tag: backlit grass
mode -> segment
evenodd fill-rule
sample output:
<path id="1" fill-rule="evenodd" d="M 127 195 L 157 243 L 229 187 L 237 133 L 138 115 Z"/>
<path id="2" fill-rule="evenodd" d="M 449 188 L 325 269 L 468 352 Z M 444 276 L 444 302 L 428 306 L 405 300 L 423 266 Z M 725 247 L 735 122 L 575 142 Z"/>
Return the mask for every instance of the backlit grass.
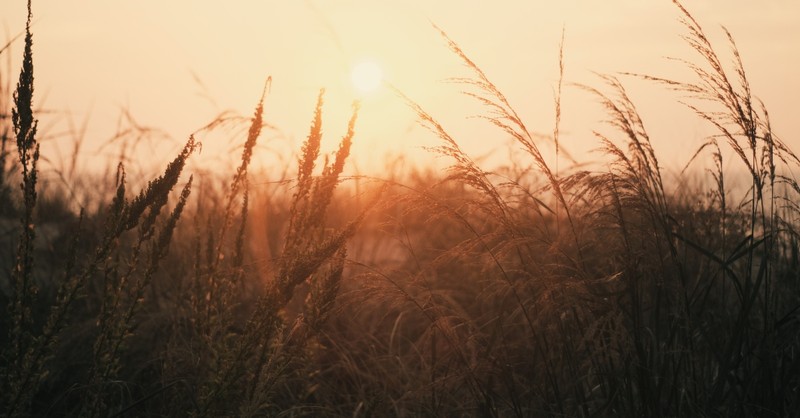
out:
<path id="1" fill-rule="evenodd" d="M 41 183 L 41 153 L 34 90 L 35 50 L 30 7 L 17 86 L 0 83 L 0 217 L 0 307 L 0 414 L 14 416 L 790 416 L 800 409 L 800 250 L 797 233 L 800 187 L 792 174 L 800 161 L 774 132 L 765 106 L 750 91 L 743 60 L 728 32 L 731 65 L 688 11 L 676 2 L 687 43 L 696 54 L 679 60 L 694 74 L 690 80 L 670 80 L 651 75 L 600 76 L 596 85 L 579 85 L 607 111 L 607 124 L 598 125 L 595 141 L 604 159 L 595 169 L 572 163 L 559 139 L 563 64 L 559 76 L 551 138 L 534 136 L 504 95 L 456 42 L 441 32 L 448 46 L 472 73 L 461 80 L 466 96 L 486 106 L 485 119 L 513 142 L 515 160 L 502 169 L 481 166 L 433 116 L 401 92 L 397 93 L 441 142 L 434 150 L 452 163 L 446 174 L 415 171 L 346 179 L 343 175 L 353 141 L 358 141 L 357 102 L 348 121 L 323 121 L 324 91 L 319 94 L 306 139 L 282 178 L 266 178 L 249 167 L 267 117 L 263 105 L 270 80 L 256 105 L 233 173 L 191 172 L 188 164 L 203 145 L 192 135 L 164 170 L 139 188 L 126 181 L 126 161 L 119 161 L 113 181 L 95 189 L 92 205 L 70 201 L 79 185 L 67 191 Z M 679 181 L 692 187 L 668 188 L 645 124 L 626 88 L 625 77 L 637 77 L 677 90 L 696 115 L 716 129 L 716 136 L 698 140 L 694 163 L 711 169 L 687 171 Z M 323 125 L 343 123 L 348 127 L 333 153 L 322 150 Z M 746 174 L 747 186 L 731 184 L 729 165 Z"/>

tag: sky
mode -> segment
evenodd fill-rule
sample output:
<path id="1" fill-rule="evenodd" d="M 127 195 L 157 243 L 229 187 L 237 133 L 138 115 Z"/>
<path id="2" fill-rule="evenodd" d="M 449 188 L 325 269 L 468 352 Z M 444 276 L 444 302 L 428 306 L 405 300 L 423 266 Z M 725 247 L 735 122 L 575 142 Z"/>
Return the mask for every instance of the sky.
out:
<path id="1" fill-rule="evenodd" d="M 158 134 L 137 146 L 138 161 L 163 165 L 188 137 L 223 111 L 251 116 L 268 76 L 272 81 L 265 103 L 265 120 L 275 128 L 264 132 L 257 160 L 262 166 L 279 165 L 299 148 L 307 133 L 319 89 L 326 88 L 323 121 L 327 150 L 334 150 L 347 125 L 353 99 L 362 101 L 350 170 L 379 176 L 395 155 L 419 166 L 442 166 L 424 147 L 439 145 L 435 137 L 419 126 L 407 105 L 386 87 L 368 94 L 359 93 L 350 82 L 352 66 L 366 59 L 379 64 L 387 81 L 435 116 L 467 152 L 492 164 L 504 164 L 508 139 L 476 116 L 483 110 L 460 92 L 464 87 L 445 80 L 470 75 L 433 25 L 447 32 L 501 90 L 533 132 L 549 134 L 554 126 L 554 91 L 559 77 L 558 54 L 563 28 L 565 69 L 561 127 L 562 146 L 581 159 L 598 158 L 589 152 L 598 146 L 591 131 L 604 127 L 597 100 L 574 84 L 601 85 L 596 73 L 634 72 L 667 77 L 685 76 L 679 65 L 666 57 L 696 58 L 683 40 L 678 10 L 668 0 L 548 1 L 404 0 L 214 1 L 182 0 L 86 1 L 39 0 L 34 2 L 34 59 L 36 82 L 35 103 L 41 107 L 40 125 L 47 139 L 41 147 L 54 165 L 65 164 L 77 131 L 86 126 L 78 166 L 105 167 L 114 147 L 108 144 L 125 125 L 120 116 L 125 111 L 139 125 L 157 129 Z M 795 0 L 685 0 L 685 4 L 724 53 L 727 46 L 720 24 L 729 29 L 737 42 L 755 95 L 766 103 L 776 133 L 794 148 L 800 148 L 800 120 L 796 101 L 800 91 L 800 3 Z M 678 103 L 676 94 L 630 77 L 621 77 L 640 110 L 665 168 L 680 168 L 711 130 Z M 201 161 L 234 165 L 244 133 L 233 129 L 205 137 Z M 24 29 L 25 1 L 1 0 L 0 23 L 9 39 Z M 17 40 L 1 60 L 11 59 L 13 78 L 17 74 L 22 45 Z"/>

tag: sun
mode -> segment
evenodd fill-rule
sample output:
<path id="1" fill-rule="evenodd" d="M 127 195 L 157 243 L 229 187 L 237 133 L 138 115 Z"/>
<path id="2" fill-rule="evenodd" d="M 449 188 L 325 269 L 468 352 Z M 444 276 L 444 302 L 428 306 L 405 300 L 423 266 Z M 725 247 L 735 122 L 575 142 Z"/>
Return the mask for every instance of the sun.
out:
<path id="1" fill-rule="evenodd" d="M 369 93 L 378 89 L 382 83 L 383 77 L 383 73 L 380 67 L 375 61 L 365 60 L 355 65 L 352 70 L 351 75 L 351 80 L 355 88 L 362 93 Z"/>

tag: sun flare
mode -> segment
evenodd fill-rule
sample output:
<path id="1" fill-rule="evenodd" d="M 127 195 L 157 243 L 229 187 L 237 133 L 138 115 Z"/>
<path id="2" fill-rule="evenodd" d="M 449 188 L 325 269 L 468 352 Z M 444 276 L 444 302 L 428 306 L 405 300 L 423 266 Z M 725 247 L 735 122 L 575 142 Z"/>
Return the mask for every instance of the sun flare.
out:
<path id="1" fill-rule="evenodd" d="M 368 93 L 377 90 L 383 80 L 383 73 L 379 65 L 373 61 L 362 61 L 353 67 L 351 74 L 351 79 L 355 88 L 362 93 Z"/>

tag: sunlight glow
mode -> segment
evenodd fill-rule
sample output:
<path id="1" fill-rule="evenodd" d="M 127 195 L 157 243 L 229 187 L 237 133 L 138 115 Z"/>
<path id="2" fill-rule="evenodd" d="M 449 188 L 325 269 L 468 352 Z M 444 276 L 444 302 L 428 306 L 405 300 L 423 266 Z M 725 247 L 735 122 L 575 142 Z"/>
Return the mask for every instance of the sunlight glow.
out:
<path id="1" fill-rule="evenodd" d="M 356 89 L 363 93 L 367 93 L 375 91 L 381 84 L 383 79 L 383 73 L 378 64 L 373 61 L 363 61 L 354 66 L 351 75 L 352 82 Z"/>

